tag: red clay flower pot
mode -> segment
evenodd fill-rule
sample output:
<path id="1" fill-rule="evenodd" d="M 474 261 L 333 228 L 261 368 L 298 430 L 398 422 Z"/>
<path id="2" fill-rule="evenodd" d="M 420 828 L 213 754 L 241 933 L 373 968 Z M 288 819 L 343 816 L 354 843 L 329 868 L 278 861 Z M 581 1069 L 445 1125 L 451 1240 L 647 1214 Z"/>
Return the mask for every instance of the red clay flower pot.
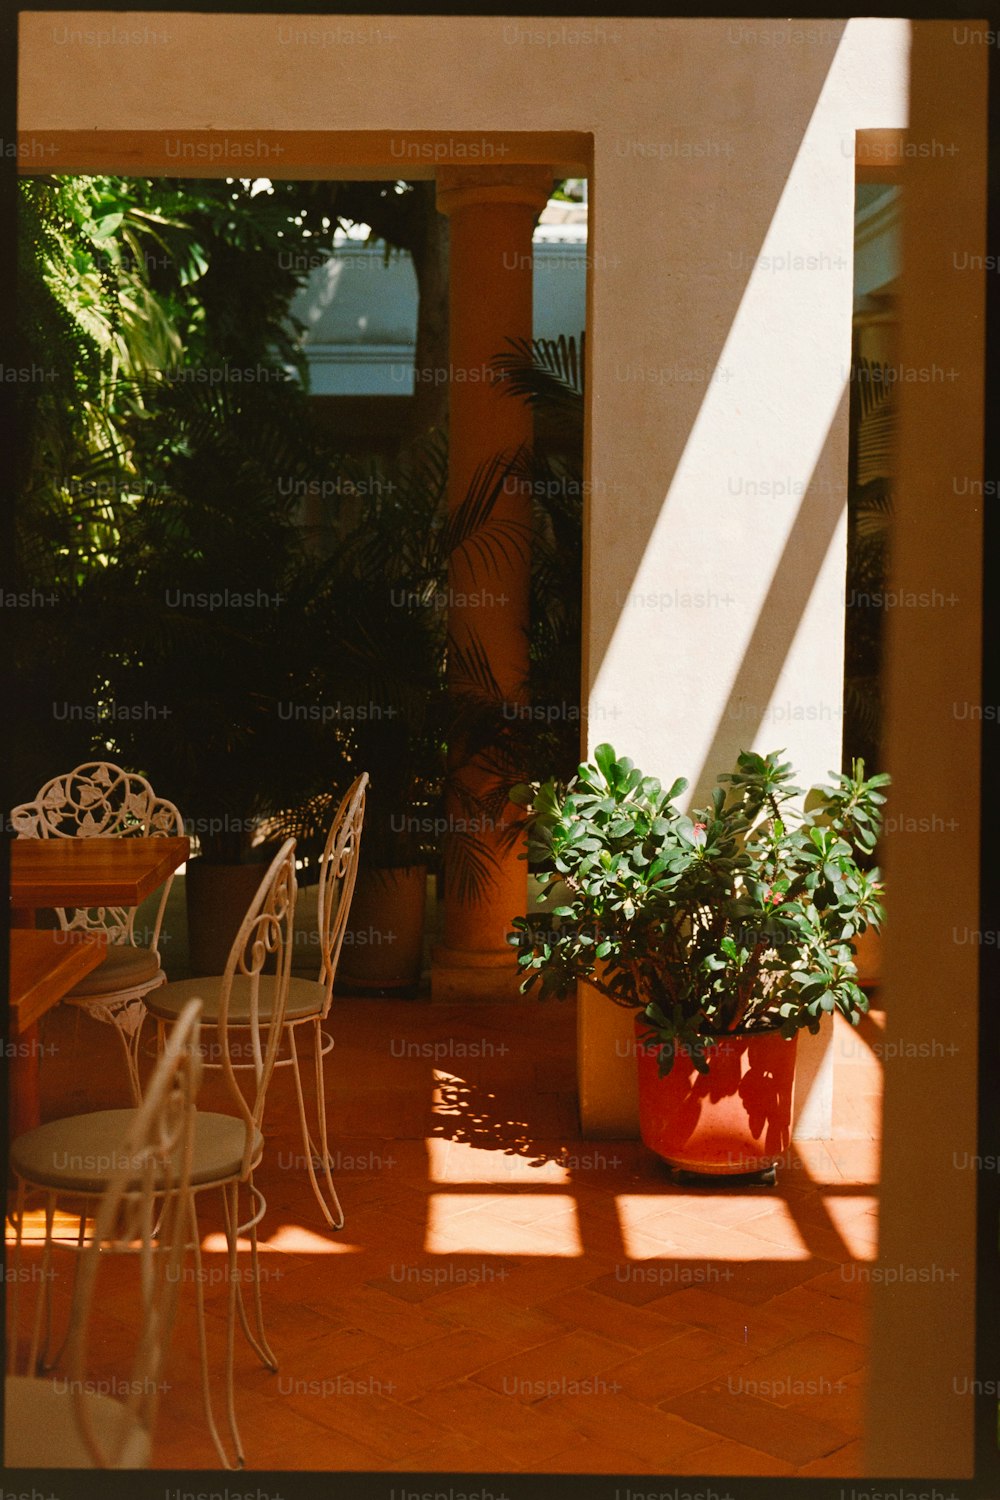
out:
<path id="1" fill-rule="evenodd" d="M 668 1075 L 659 1077 L 656 1046 L 637 1044 L 640 1127 L 642 1141 L 671 1165 L 689 1172 L 717 1175 L 732 1175 L 762 1171 L 772 1168 L 790 1143 L 797 1036 L 787 1040 L 774 1030 L 726 1035 L 708 1054 L 709 1073 L 700 1075 L 684 1053 L 680 1053 Z M 649 1025 L 640 1015 L 636 1020 L 637 1042 Z"/>

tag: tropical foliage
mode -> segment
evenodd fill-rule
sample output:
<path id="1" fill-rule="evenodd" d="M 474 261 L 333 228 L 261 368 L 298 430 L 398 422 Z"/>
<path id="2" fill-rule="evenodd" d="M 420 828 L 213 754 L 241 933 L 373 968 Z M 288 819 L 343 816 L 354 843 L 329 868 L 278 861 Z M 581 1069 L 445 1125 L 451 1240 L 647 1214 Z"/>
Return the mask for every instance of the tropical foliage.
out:
<path id="1" fill-rule="evenodd" d="M 580 457 L 582 387 L 573 346 L 518 351 L 525 369 L 568 357 L 575 414 L 554 446 L 483 467 L 458 513 L 447 513 L 447 435 L 440 429 L 389 463 L 334 452 L 307 399 L 297 329 L 288 316 L 290 297 L 349 212 L 366 214 L 390 244 L 419 240 L 426 204 L 402 185 L 33 178 L 22 184 L 22 341 L 26 359 L 54 373 L 39 402 L 25 401 L 28 443 L 18 480 L 21 526 L 18 558 L 23 586 L 47 590 L 45 609 L 24 613 L 14 647 L 24 730 L 14 748 L 14 784 L 28 796 L 56 763 L 70 765 L 99 750 L 144 771 L 181 806 L 207 853 L 224 860 L 245 856 L 261 825 L 320 841 L 332 798 L 358 768 L 373 776 L 366 849 L 381 859 L 436 857 L 449 746 L 488 756 L 496 774 L 486 801 L 504 807 L 510 786 L 553 766 L 572 766 L 578 754 Z M 530 702 L 566 702 L 561 722 L 512 719 L 474 638 L 459 651 L 446 630 L 449 565 L 460 551 L 478 567 L 499 549 L 526 548 L 535 548 Z M 512 535 L 492 514 L 505 484 L 532 485 L 534 537 Z M 455 862 L 466 894 L 487 878 L 471 841 Z"/>
<path id="2" fill-rule="evenodd" d="M 116 753 L 149 771 L 132 714 L 175 708 L 166 698 L 177 680 L 162 674 L 165 648 L 152 641 L 185 633 L 184 658 L 191 667 L 214 660 L 197 616 L 165 612 L 163 581 L 195 592 L 208 577 L 215 592 L 239 569 L 225 552 L 228 539 L 257 541 L 268 526 L 280 477 L 296 462 L 297 440 L 309 425 L 304 391 L 286 377 L 293 341 L 282 316 L 296 279 L 281 264 L 287 217 L 255 203 L 249 183 L 177 183 L 115 178 L 27 178 L 21 183 L 19 340 L 24 362 L 44 376 L 37 388 L 26 388 L 18 487 L 17 583 L 40 607 L 20 613 L 13 636 L 15 686 L 23 712 L 12 750 L 13 785 L 30 789 L 59 765 L 85 759 L 93 751 Z M 278 591 L 293 535 L 287 508 L 277 508 L 288 535 L 276 555 L 261 554 L 272 592 Z M 252 317 L 243 300 L 248 285 L 256 298 Z M 278 410 L 287 421 L 277 443 L 275 439 Z M 187 515 L 180 503 L 189 485 Z M 238 512 L 235 528 L 224 513 Z"/>

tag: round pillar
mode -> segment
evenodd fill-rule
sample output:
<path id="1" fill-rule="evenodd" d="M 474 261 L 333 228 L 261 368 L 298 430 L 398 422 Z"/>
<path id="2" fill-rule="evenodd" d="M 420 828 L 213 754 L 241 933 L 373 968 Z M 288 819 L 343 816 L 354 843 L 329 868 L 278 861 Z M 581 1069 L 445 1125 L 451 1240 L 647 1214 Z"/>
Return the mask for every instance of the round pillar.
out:
<path id="1" fill-rule="evenodd" d="M 437 179 L 437 207 L 450 218 L 449 506 L 453 513 L 463 502 L 481 465 L 510 458 L 533 438 L 530 408 L 505 392 L 491 370 L 494 357 L 507 349 L 509 339 L 532 339 L 532 234 L 553 186 L 551 168 L 531 167 L 440 168 Z M 507 998 L 517 993 L 513 950 L 504 942 L 512 917 L 526 910 L 526 867 L 520 845 L 504 849 L 503 835 L 514 808 L 484 816 L 473 803 L 496 783 L 496 771 L 457 744 L 450 747 L 449 831 L 445 841 L 444 942 L 433 954 L 432 990 L 436 999 Z M 449 687 L 459 695 L 467 679 L 461 656 L 472 651 L 484 659 L 505 701 L 513 707 L 527 701 L 531 504 L 527 486 L 512 479 L 502 485 L 490 524 L 504 530 L 454 556 L 449 577 Z M 480 870 L 475 892 L 462 883 L 462 869 Z"/>

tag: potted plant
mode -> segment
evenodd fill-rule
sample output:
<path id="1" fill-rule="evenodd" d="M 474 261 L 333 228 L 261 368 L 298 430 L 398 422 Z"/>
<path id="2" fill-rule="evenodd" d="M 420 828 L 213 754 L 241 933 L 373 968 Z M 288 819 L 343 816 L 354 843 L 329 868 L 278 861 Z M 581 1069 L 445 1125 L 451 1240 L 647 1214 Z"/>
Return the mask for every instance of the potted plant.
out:
<path id="1" fill-rule="evenodd" d="M 535 791 L 529 826 L 529 857 L 561 890 L 560 902 L 544 922 L 537 913 L 513 922 L 523 991 L 539 983 L 542 996 L 564 996 L 579 979 L 637 1015 L 641 1136 L 673 1166 L 717 1175 L 771 1170 L 790 1138 L 795 1037 L 804 1026 L 815 1033 L 826 1015 L 838 1011 L 854 1026 L 868 1003 L 857 983 L 851 940 L 883 919 L 878 870 L 864 871 L 859 863 L 877 842 L 886 775 L 865 779 L 863 762 L 804 796 L 781 752 L 741 752 L 735 772 L 721 776 L 707 806 L 685 814 L 674 802 L 689 784 L 681 778 L 667 790 L 603 743 L 563 791 L 550 781 Z"/>

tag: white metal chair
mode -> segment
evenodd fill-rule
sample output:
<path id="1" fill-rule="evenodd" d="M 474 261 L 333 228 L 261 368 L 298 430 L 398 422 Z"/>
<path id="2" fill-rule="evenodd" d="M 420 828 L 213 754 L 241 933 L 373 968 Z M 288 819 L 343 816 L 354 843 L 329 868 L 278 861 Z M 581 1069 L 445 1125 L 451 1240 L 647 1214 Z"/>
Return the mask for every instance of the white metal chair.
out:
<path id="1" fill-rule="evenodd" d="M 67 1378 L 62 1381 L 9 1373 L 5 1382 L 5 1462 L 8 1467 L 55 1468 L 146 1468 L 161 1389 L 160 1373 L 170 1341 L 187 1242 L 195 1119 L 195 1100 L 202 1071 L 198 1039 L 200 1002 L 190 1001 L 157 1065 L 144 1102 L 136 1111 L 124 1111 L 125 1125 L 104 1175 L 90 1240 L 78 1256 L 67 1340 Z M 105 1394 L 90 1376 L 92 1329 L 102 1271 L 119 1262 L 122 1252 L 139 1257 L 131 1368 L 116 1372 L 111 1388 L 121 1396 Z M 15 1276 L 9 1337 L 10 1364 L 16 1364 L 19 1275 Z M 34 1371 L 44 1294 L 39 1292 L 28 1369 Z M 72 1121 L 61 1122 L 66 1150 L 80 1151 L 82 1143 Z M 19 1226 L 16 1270 L 20 1272 L 21 1235 Z M 49 1270 L 50 1244 L 45 1244 L 45 1270 Z"/>
<path id="2" fill-rule="evenodd" d="M 264 1333 L 258 1252 L 257 1228 L 267 1204 L 253 1177 L 263 1155 L 262 1123 L 267 1089 L 280 1045 L 290 975 L 296 884 L 293 839 L 288 839 L 272 861 L 240 927 L 219 986 L 217 1019 L 223 1074 L 235 1113 L 197 1112 L 190 1188 L 185 1196 L 193 1256 L 204 1411 L 211 1436 L 223 1467 L 243 1467 L 244 1453 L 235 1413 L 234 1346 L 237 1313 L 247 1341 L 266 1367 L 277 1371 L 277 1361 Z M 58 1195 L 72 1198 L 104 1188 L 95 1178 L 92 1162 L 106 1161 L 132 1111 L 98 1111 L 43 1125 L 14 1140 L 9 1160 L 18 1178 L 17 1221 L 20 1242 L 25 1189 L 38 1186 L 46 1190 L 46 1257 L 51 1255 L 53 1218 Z M 227 1247 L 226 1411 L 236 1459 L 231 1462 L 217 1430 L 212 1407 L 197 1194 L 217 1188 L 222 1196 Z M 239 1029 L 249 1032 L 252 1080 L 247 1090 L 240 1085 L 230 1054 L 230 1010 L 237 1010 Z M 249 1232 L 256 1333 L 249 1327 L 237 1267 L 237 1238 Z M 239 1222 L 240 1187 L 250 1195 L 250 1218 Z M 32 1343 L 33 1357 L 38 1345 L 37 1334 Z"/>
<path id="3" fill-rule="evenodd" d="M 98 761 L 85 763 L 45 783 L 33 801 L 13 808 L 12 826 L 17 838 L 69 838 L 184 835 L 183 818 L 174 804 L 156 795 L 148 781 L 109 762 Z M 101 963 L 64 997 L 66 1003 L 76 1005 L 101 1021 L 112 1023 L 122 1044 L 134 1104 L 141 1100 L 138 1062 L 140 1033 L 145 1014 L 142 997 L 166 981 L 158 950 L 163 915 L 173 878 L 171 873 L 161 890 L 150 935 L 136 933 L 136 908 L 56 909 L 61 928 L 104 931 L 109 941 Z"/>
<path id="4" fill-rule="evenodd" d="M 323 1027 L 331 1006 L 334 982 L 356 880 L 369 774 L 360 773 L 341 800 L 329 831 L 320 864 L 318 907 L 321 958 L 319 979 L 291 978 L 283 1023 L 289 1046 L 289 1055 L 279 1058 L 277 1066 L 293 1066 L 305 1163 L 313 1193 L 328 1224 L 335 1229 L 343 1228 L 344 1215 L 332 1177 L 333 1159 L 329 1149 L 323 1060 L 335 1043 Z M 166 1024 L 174 1021 L 189 998 L 196 993 L 203 999 L 203 1027 L 217 1026 L 221 1005 L 222 978 L 200 978 L 168 983 L 146 997 L 145 1005 L 157 1021 L 160 1046 Z M 305 1026 L 313 1028 L 316 1110 L 315 1133 L 310 1124 L 296 1042 L 296 1029 Z M 245 997 L 238 985 L 232 994 L 229 1027 L 246 1025 Z M 266 987 L 261 996 L 262 1016 L 269 1003 Z"/>

